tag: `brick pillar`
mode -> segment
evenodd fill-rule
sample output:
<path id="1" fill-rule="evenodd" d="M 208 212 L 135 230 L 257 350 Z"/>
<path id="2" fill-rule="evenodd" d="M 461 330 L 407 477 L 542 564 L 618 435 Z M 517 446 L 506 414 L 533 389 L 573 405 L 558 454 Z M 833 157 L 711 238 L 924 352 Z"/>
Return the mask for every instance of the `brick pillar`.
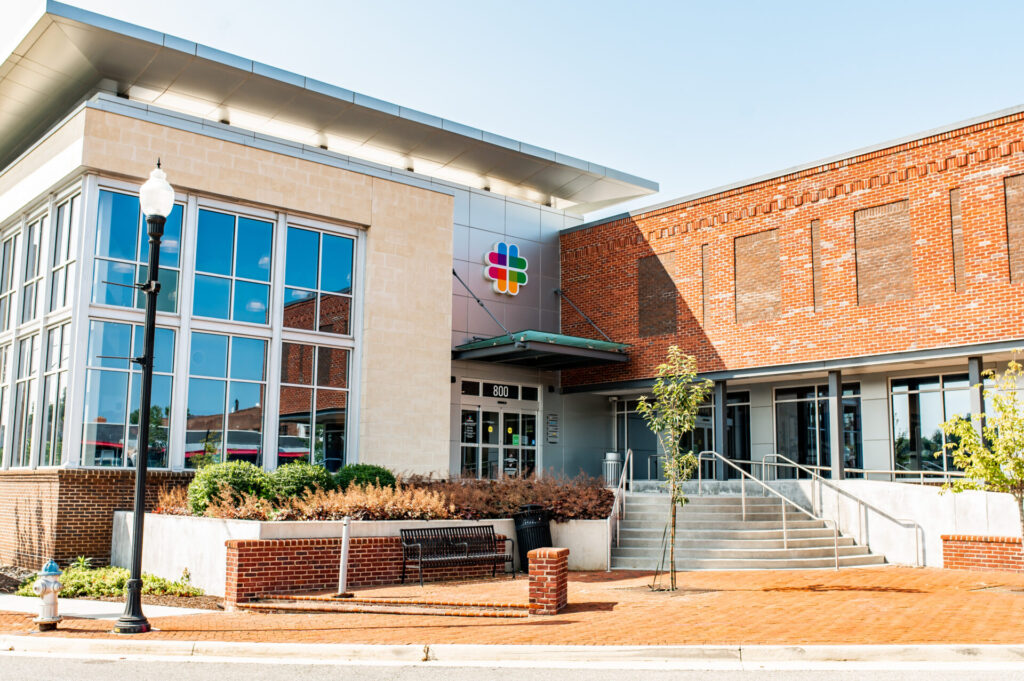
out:
<path id="1" fill-rule="evenodd" d="M 529 604 L 540 606 L 531 612 L 538 615 L 555 615 L 567 605 L 568 558 L 569 548 L 539 548 L 528 552 L 529 568 Z"/>

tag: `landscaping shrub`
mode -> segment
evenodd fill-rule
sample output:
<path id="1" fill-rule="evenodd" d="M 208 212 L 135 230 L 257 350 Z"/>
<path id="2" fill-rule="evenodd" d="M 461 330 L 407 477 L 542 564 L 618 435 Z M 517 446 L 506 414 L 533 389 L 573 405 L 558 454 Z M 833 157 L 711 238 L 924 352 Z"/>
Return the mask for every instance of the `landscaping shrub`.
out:
<path id="1" fill-rule="evenodd" d="M 369 464 L 350 464 L 342 467 L 335 474 L 334 478 L 337 488 L 344 491 L 352 484 L 364 486 L 369 485 L 377 485 L 381 487 L 394 487 L 396 482 L 395 475 L 385 467 Z"/>
<path id="2" fill-rule="evenodd" d="M 158 499 L 155 511 L 157 513 L 172 515 L 191 515 L 191 510 L 189 504 L 188 493 L 186 488 L 181 486 L 161 486 L 158 491 Z"/>
<path id="3" fill-rule="evenodd" d="M 524 504 L 539 504 L 549 510 L 552 521 L 563 521 L 577 519 L 604 519 L 610 514 L 614 493 L 604 487 L 602 480 L 581 474 L 575 478 L 547 477 L 539 479 L 523 478 L 505 478 L 497 480 L 458 479 L 452 480 L 435 480 L 428 478 L 413 478 L 408 481 L 409 486 L 441 492 L 454 508 L 453 517 L 467 519 L 479 519 L 509 517 Z"/>
<path id="4" fill-rule="evenodd" d="M 328 490 L 334 488 L 334 481 L 330 473 L 322 466 L 301 462 L 297 462 L 280 466 L 270 474 L 270 479 L 273 496 L 280 500 L 284 500 L 301 495 L 304 491 L 317 489 Z"/>
<path id="5" fill-rule="evenodd" d="M 242 460 L 208 465 L 198 470 L 188 488 L 188 502 L 190 511 L 195 515 L 203 515 L 209 506 L 218 496 L 225 502 L 239 503 L 242 493 L 265 499 L 271 492 L 271 479 L 261 468 Z"/>
<path id="6" fill-rule="evenodd" d="M 357 520 L 397 520 L 418 519 L 425 520 L 452 518 L 452 507 L 440 492 L 403 486 L 380 486 L 375 484 L 365 485 L 353 484 L 346 490 L 326 491 L 322 490 L 308 491 L 300 497 L 289 500 L 287 507 L 281 509 L 278 519 L 297 520 L 339 520 L 347 516 Z"/>
<path id="7" fill-rule="evenodd" d="M 126 568 L 114 567 L 90 568 L 82 565 L 88 562 L 78 560 L 67 568 L 59 578 L 63 586 L 60 594 L 60 598 L 92 598 L 124 595 L 125 587 L 130 575 Z M 143 582 L 142 593 L 148 595 L 203 596 L 203 591 L 190 584 L 186 575 L 180 580 L 174 581 L 143 573 L 142 578 Z M 38 577 L 34 576 L 22 583 L 16 593 L 22 596 L 36 596 L 31 587 Z"/>

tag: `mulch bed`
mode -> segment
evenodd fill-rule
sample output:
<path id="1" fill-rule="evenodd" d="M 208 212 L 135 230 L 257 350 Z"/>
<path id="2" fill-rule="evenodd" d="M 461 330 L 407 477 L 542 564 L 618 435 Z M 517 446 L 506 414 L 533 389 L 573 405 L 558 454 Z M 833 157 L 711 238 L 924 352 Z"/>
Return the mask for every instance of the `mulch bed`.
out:
<path id="1" fill-rule="evenodd" d="M 149 595 L 142 595 L 142 605 L 156 605 L 211 610 L 223 610 L 222 597 L 208 595 L 198 596 Z M 119 596 L 107 596 L 89 600 L 97 600 L 115 602 L 123 602 L 124 598 Z"/>
<path id="2" fill-rule="evenodd" d="M 4 565 L 0 565 L 0 593 L 12 593 L 17 590 L 21 583 L 35 574 L 33 571 L 17 567 Z"/>

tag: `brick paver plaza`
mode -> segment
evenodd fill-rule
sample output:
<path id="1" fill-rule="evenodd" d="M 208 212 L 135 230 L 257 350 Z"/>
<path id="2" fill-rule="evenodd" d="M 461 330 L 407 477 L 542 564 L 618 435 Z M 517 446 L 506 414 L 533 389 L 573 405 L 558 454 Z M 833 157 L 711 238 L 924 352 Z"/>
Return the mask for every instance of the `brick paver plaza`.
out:
<path id="1" fill-rule="evenodd" d="M 157 631 L 132 638 L 148 639 L 397 644 L 449 643 L 677 645 L 692 644 L 831 644 L 1024 643 L 1024 574 L 887 567 L 880 568 L 775 572 L 679 572 L 679 592 L 651 592 L 649 573 L 621 572 L 570 573 L 569 607 L 557 616 L 513 620 L 381 614 L 277 614 L 225 612 L 152 619 Z M 377 588 L 360 590 L 358 596 L 420 599 L 425 598 L 482 601 L 526 601 L 527 579 L 520 579 Z M 110 638 L 111 621 L 67 619 L 56 634 L 32 634 Z M 29 614 L 0 613 L 0 633 L 19 634 L 35 631 Z"/>

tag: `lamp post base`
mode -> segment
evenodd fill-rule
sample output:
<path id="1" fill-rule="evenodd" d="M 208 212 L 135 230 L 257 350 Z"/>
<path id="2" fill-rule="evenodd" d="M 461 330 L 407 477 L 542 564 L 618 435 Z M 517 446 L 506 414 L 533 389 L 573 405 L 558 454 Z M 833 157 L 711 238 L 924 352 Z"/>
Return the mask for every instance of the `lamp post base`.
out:
<path id="1" fill-rule="evenodd" d="M 115 624 L 113 632 L 121 634 L 130 634 L 145 633 L 151 630 L 151 626 L 147 619 L 142 612 L 141 603 L 141 597 L 142 579 L 129 579 L 126 585 L 126 592 L 125 611 Z"/>

